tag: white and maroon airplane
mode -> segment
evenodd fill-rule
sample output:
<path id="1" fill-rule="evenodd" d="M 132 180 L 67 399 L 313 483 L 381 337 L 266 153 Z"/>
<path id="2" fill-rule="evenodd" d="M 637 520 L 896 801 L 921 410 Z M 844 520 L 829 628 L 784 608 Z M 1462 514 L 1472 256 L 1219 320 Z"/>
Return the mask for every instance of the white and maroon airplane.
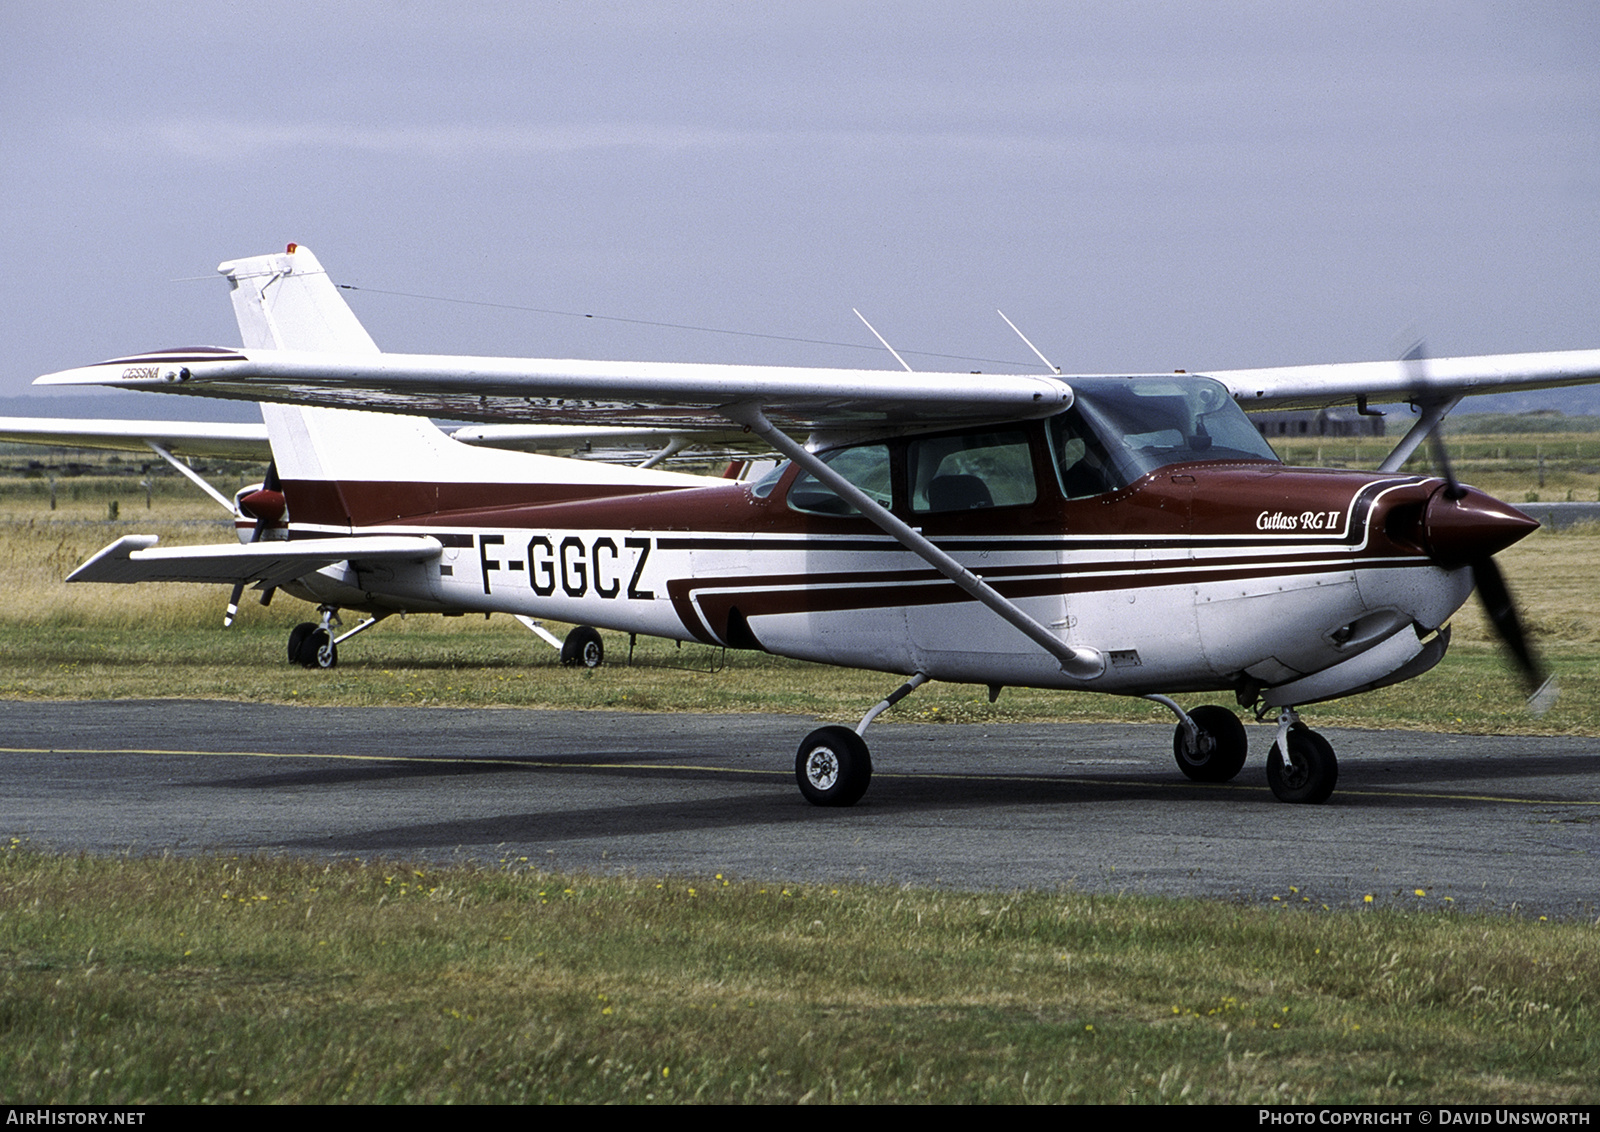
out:
<path id="1" fill-rule="evenodd" d="M 274 463 L 265 485 L 238 498 L 242 546 L 158 548 L 154 536 L 125 536 L 78 568 L 71 582 L 205 581 L 285 591 L 319 605 L 322 622 L 298 627 L 289 651 L 304 663 L 332 665 L 337 612 L 501 612 L 746 649 L 909 676 L 853 728 L 825 726 L 806 737 L 795 760 L 800 791 L 816 805 L 853 805 L 868 787 L 872 764 L 863 736 L 875 716 L 928 680 L 1092 691 L 1153 699 L 1176 714 L 1175 755 L 1182 773 L 1200 782 L 1231 780 L 1247 759 L 1246 732 L 1230 708 L 1181 708 L 1172 695 L 1227 692 L 1259 719 L 1277 715 L 1267 779 L 1280 800 L 1321 803 L 1335 787 L 1338 763 L 1328 742 L 1300 722 L 1297 708 L 1408 680 L 1438 664 L 1449 642 L 1449 619 L 1476 587 L 1539 702 L 1551 696 L 1491 556 L 1537 527 L 1532 519 L 1449 476 L 1434 478 L 1397 471 L 1464 394 L 1600 382 L 1600 350 L 1187 374 L 1059 377 L 381 354 L 309 251 L 291 245 L 285 253 L 224 263 L 245 347 L 184 347 L 124 357 L 39 378 L 38 385 L 93 384 L 261 401 Z M 469 446 L 414 414 L 499 423 L 747 434 L 775 448 L 788 462 L 753 484 Z M 1375 473 L 1285 467 L 1240 407 L 1321 406 L 1369 399 L 1416 403 L 1423 416 Z"/>

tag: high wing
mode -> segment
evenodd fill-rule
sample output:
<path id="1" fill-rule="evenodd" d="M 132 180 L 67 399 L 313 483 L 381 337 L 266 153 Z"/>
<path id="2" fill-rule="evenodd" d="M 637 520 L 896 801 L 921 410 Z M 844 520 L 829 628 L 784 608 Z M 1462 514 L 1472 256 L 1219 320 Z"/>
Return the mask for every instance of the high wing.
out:
<path id="1" fill-rule="evenodd" d="M 788 431 L 952 424 L 1051 416 L 1071 405 L 1073 377 L 644 362 L 498 358 L 381 353 L 339 296 L 311 251 L 293 245 L 284 253 L 224 263 L 246 347 L 185 347 L 122 357 L 41 377 L 35 384 L 62 386 L 87 384 L 308 406 L 371 410 L 500 424 L 551 425 L 727 432 L 731 421 L 747 425 L 751 409 Z M 1600 349 L 1546 353 L 1209 371 L 1247 409 L 1320 407 L 1366 399 L 1439 402 L 1470 394 L 1552 388 L 1600 381 Z M 1089 376 L 1153 377 L 1166 375 L 1125 374 Z"/>
<path id="2" fill-rule="evenodd" d="M 831 428 L 1029 418 L 1053 415 L 1070 405 L 1072 376 L 967 374 L 677 363 L 624 362 L 208 348 L 159 351 L 120 358 L 40 377 L 37 385 L 95 385 L 228 398 L 430 415 L 476 421 L 598 425 L 689 430 L 727 429 L 729 406 L 760 405 L 774 421 L 790 428 Z M 1248 409 L 1325 406 L 1365 399 L 1397 401 L 1600 383 L 1600 350 L 1432 359 L 1423 364 L 1389 361 L 1208 372 Z"/>
<path id="3" fill-rule="evenodd" d="M 271 457 L 266 425 L 136 420 L 0 417 L 0 441 L 17 443 L 149 453 L 153 444 L 178 457 L 204 457 L 267 462 Z"/>
<path id="4" fill-rule="evenodd" d="M 187 348 L 130 356 L 41 377 L 38 385 L 97 385 L 249 400 L 405 413 L 490 422 L 522 422 L 703 430 L 728 429 L 727 405 L 764 405 L 774 420 L 790 427 L 845 427 L 890 423 L 937 423 L 1050 416 L 1072 404 L 1069 385 L 1053 377 L 667 363 L 495 358 L 437 355 L 327 353 L 290 350 Z"/>
<path id="5" fill-rule="evenodd" d="M 443 544 L 428 536 L 382 536 L 285 541 L 265 541 L 250 544 L 157 548 L 158 536 L 129 534 L 103 549 L 67 577 L 68 582 L 133 583 L 137 582 L 256 583 L 268 589 L 341 561 L 363 564 L 383 562 L 426 562 L 439 558 Z"/>
<path id="6" fill-rule="evenodd" d="M 1600 350 L 1578 350 L 1401 361 L 1346 363 L 1207 372 L 1206 376 L 1222 381 L 1245 409 L 1317 409 L 1365 398 L 1374 402 L 1393 402 L 1555 388 L 1600 382 Z"/>

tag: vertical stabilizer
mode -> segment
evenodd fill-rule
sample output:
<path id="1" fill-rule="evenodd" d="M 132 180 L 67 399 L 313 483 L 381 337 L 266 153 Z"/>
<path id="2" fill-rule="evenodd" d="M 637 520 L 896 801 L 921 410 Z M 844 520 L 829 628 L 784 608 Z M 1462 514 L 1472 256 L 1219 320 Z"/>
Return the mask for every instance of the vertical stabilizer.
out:
<path id="1" fill-rule="evenodd" d="M 543 499 L 593 496 L 595 486 L 608 490 L 657 490 L 701 485 L 698 477 L 475 447 L 454 441 L 425 417 L 264 403 L 260 405 L 293 525 L 346 532 L 403 518 L 425 519 L 440 509 L 470 507 L 483 493 L 481 485 L 539 484 Z M 235 312 L 246 348 L 371 355 L 380 352 L 310 250 L 291 244 L 286 252 L 231 261 L 218 268 L 230 281 Z"/>
<path id="2" fill-rule="evenodd" d="M 241 259 L 220 264 L 218 270 L 229 278 L 235 312 L 245 347 L 374 354 L 380 350 L 341 296 L 311 251 L 290 243 L 285 253 Z"/>
<path id="3" fill-rule="evenodd" d="M 402 466 L 421 477 L 449 462 L 459 447 L 426 418 L 263 403 L 261 407 L 279 476 L 289 488 L 291 510 L 297 518 L 345 527 L 354 521 L 340 490 L 316 492 L 314 508 L 305 484 L 367 479 Z M 381 352 L 309 249 L 290 243 L 285 252 L 224 262 L 217 269 L 229 279 L 234 310 L 245 347 L 371 355 Z"/>

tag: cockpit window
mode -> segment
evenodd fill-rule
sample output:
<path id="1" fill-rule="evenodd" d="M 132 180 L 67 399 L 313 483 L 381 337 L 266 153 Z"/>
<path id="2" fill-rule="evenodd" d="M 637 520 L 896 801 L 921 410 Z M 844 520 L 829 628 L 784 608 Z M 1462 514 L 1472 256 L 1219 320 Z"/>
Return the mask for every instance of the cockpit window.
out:
<path id="1" fill-rule="evenodd" d="M 750 491 L 754 497 L 764 499 L 769 496 L 790 466 L 789 461 L 782 461 L 772 468 L 751 485 Z"/>
<path id="2" fill-rule="evenodd" d="M 1171 378 L 1074 380 L 1074 406 L 1051 420 L 1050 436 L 1063 490 L 1068 498 L 1080 498 L 1121 487 L 1165 465 L 1210 460 L 1279 460 L 1221 383 L 1201 376 L 1180 376 Z"/>
<path id="3" fill-rule="evenodd" d="M 888 509 L 893 499 L 888 446 L 879 443 L 839 449 L 822 455 L 821 459 L 876 502 Z M 853 505 L 808 473 L 804 473 L 794 481 L 788 492 L 787 503 L 796 511 L 833 516 L 852 516 L 860 513 Z"/>
<path id="4" fill-rule="evenodd" d="M 972 432 L 914 440 L 907 445 L 907 467 L 913 512 L 938 513 L 1032 504 L 1038 495 L 1026 433 L 1018 427 L 985 432 Z"/>

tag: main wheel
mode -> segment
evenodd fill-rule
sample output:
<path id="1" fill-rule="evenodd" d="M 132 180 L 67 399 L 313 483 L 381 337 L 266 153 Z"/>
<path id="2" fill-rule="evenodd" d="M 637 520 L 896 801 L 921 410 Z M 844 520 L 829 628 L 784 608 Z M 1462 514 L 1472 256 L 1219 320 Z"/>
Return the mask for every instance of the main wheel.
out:
<path id="1" fill-rule="evenodd" d="M 299 644 L 299 650 L 295 657 L 296 663 L 308 668 L 329 669 L 337 666 L 337 647 L 328 632 L 315 625 L 307 624 L 296 629 L 307 628 L 311 631 L 304 635 Z"/>
<path id="2" fill-rule="evenodd" d="M 592 669 L 600 667 L 604 658 L 604 649 L 602 640 L 598 632 L 590 626 L 577 626 L 569 633 L 563 643 L 560 656 L 561 664 L 567 667 L 581 667 Z"/>
<path id="3" fill-rule="evenodd" d="M 1217 705 L 1207 705 L 1195 709 L 1189 713 L 1198 731 L 1197 743 L 1190 744 L 1185 728 L 1179 723 L 1174 738 L 1174 753 L 1177 764 L 1184 775 L 1193 781 L 1218 783 L 1232 780 L 1244 766 L 1248 752 L 1248 740 L 1244 726 L 1231 711 Z"/>
<path id="4" fill-rule="evenodd" d="M 1289 756 L 1286 761 L 1276 742 L 1270 750 L 1267 765 L 1267 778 L 1272 791 L 1281 802 L 1320 804 L 1330 796 L 1337 782 L 1338 772 L 1337 760 L 1331 745 L 1319 734 L 1297 724 L 1288 733 Z"/>
<path id="5" fill-rule="evenodd" d="M 314 623 L 300 623 L 292 629 L 288 639 L 287 652 L 288 661 L 292 664 L 302 664 L 301 651 L 307 639 L 318 630 L 318 625 Z"/>
<path id="6" fill-rule="evenodd" d="M 800 745 L 796 760 L 796 776 L 801 793 L 812 804 L 822 806 L 851 806 L 860 799 L 869 785 L 872 771 L 870 755 L 865 741 L 851 729 L 841 726 L 827 726 L 812 732 Z"/>

